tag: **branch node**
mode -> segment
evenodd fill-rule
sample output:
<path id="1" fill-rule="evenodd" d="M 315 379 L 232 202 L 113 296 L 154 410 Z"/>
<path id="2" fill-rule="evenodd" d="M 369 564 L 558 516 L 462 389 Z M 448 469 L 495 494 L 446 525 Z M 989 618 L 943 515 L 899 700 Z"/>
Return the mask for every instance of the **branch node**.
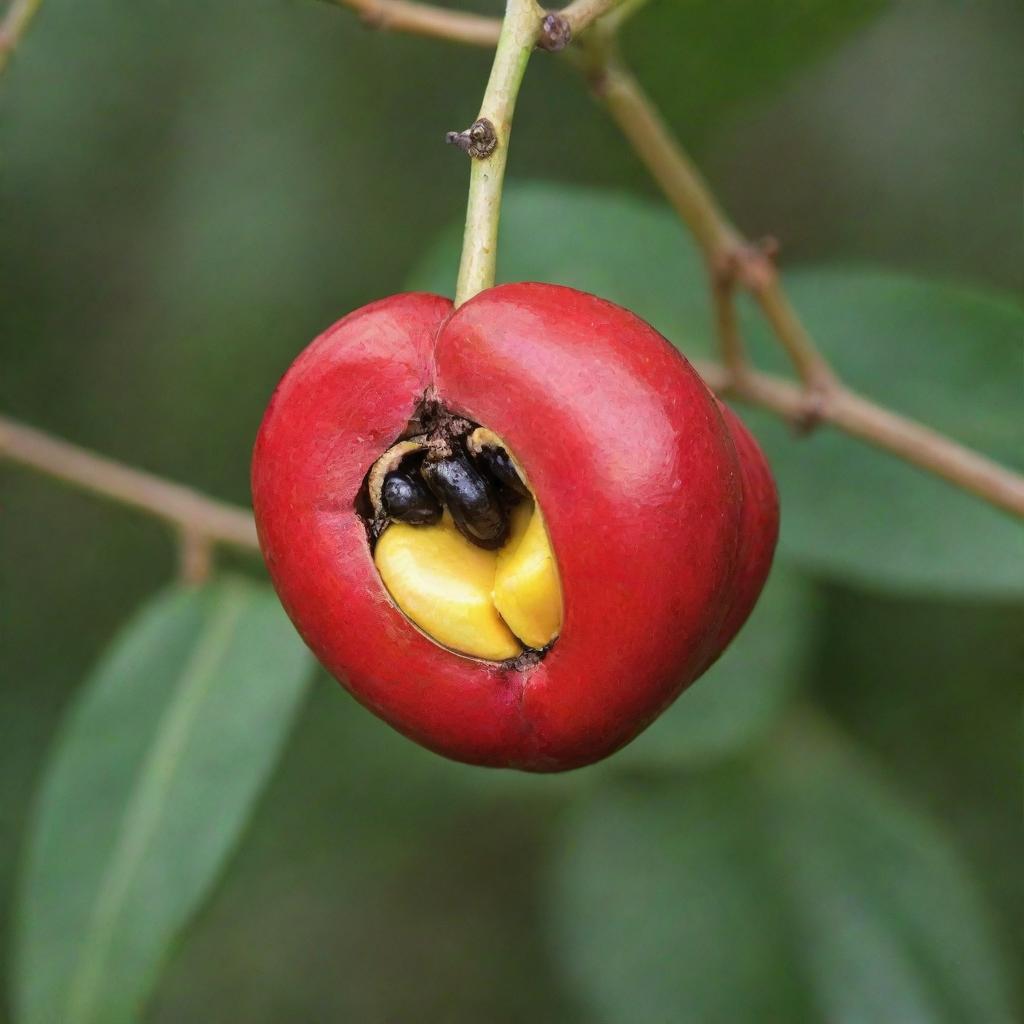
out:
<path id="1" fill-rule="evenodd" d="M 720 252 L 712 261 L 712 274 L 716 285 L 728 290 L 738 285 L 753 293 L 762 293 L 774 286 L 778 275 L 775 261 L 779 251 L 779 243 L 775 238 L 768 236 L 754 243 L 737 241 Z"/>
<path id="2" fill-rule="evenodd" d="M 572 41 L 572 29 L 568 20 L 563 16 L 555 12 L 550 12 L 543 18 L 537 40 L 537 47 L 548 52 L 560 52 Z"/>
<path id="3" fill-rule="evenodd" d="M 773 263 L 777 263 L 778 256 L 781 250 L 781 244 L 775 236 L 767 235 L 756 241 L 755 246 L 760 252 L 762 256 Z"/>
<path id="4" fill-rule="evenodd" d="M 746 401 L 752 390 L 753 376 L 753 369 L 745 359 L 730 366 L 723 358 L 721 366 L 722 378 L 712 390 L 721 398 L 734 397 Z"/>
<path id="5" fill-rule="evenodd" d="M 712 284 L 720 293 L 727 295 L 731 293 L 737 282 L 739 258 L 738 247 L 729 247 L 711 256 L 709 263 L 709 268 Z"/>
<path id="6" fill-rule="evenodd" d="M 497 146 L 497 134 L 492 123 L 486 118 L 475 121 L 467 130 L 460 132 L 450 131 L 446 133 L 445 139 L 446 143 L 453 145 L 475 159 L 485 159 L 493 153 Z"/>
<path id="7" fill-rule="evenodd" d="M 818 429 L 826 420 L 828 391 L 825 387 L 813 386 L 804 391 L 800 407 L 793 417 L 791 422 L 794 433 L 799 437 L 807 437 Z"/>
<path id="8" fill-rule="evenodd" d="M 209 536 L 197 529 L 190 527 L 183 527 L 179 532 L 179 559 L 178 568 L 180 581 L 191 586 L 200 586 L 208 580 L 213 567 L 213 545 Z"/>

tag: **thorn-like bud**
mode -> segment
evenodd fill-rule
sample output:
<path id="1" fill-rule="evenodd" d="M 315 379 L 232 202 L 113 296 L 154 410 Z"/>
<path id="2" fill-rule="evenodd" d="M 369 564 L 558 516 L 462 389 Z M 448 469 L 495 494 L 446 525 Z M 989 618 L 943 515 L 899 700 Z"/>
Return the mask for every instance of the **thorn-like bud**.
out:
<path id="1" fill-rule="evenodd" d="M 564 49 L 570 42 L 572 38 L 571 26 L 567 19 L 558 13 L 553 12 L 547 14 L 543 19 L 537 42 L 537 47 L 550 52 L 558 52 Z"/>
<path id="2" fill-rule="evenodd" d="M 478 119 L 467 130 L 460 132 L 451 131 L 446 133 L 445 140 L 448 144 L 454 145 L 475 159 L 485 159 L 493 153 L 497 145 L 497 135 L 492 123 L 486 119 Z"/>
<path id="3" fill-rule="evenodd" d="M 776 260 L 780 252 L 781 247 L 778 239 L 774 236 L 768 235 L 758 240 L 757 247 L 765 258 L 772 261 Z"/>
<path id="4" fill-rule="evenodd" d="M 792 419 L 791 424 L 796 437 L 805 437 L 814 432 L 822 423 L 825 417 L 827 396 L 821 388 L 811 386 L 804 394 L 802 408 Z"/>

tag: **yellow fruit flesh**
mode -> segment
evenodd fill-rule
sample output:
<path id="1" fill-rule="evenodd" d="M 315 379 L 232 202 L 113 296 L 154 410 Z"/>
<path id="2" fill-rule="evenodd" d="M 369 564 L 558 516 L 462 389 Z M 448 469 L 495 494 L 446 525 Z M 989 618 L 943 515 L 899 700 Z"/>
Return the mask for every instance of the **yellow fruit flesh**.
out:
<path id="1" fill-rule="evenodd" d="M 538 510 L 525 503 L 513 510 L 510 540 L 498 554 L 493 596 L 494 604 L 501 616 L 515 634 L 529 647 L 541 649 L 557 636 L 561 626 L 562 602 L 558 575 L 543 520 Z"/>
<path id="2" fill-rule="evenodd" d="M 498 554 L 478 548 L 460 535 L 447 512 L 436 526 L 414 526 L 393 522 L 378 540 L 374 556 L 375 564 L 389 593 L 407 617 L 440 644 L 470 656 L 499 661 L 517 656 L 523 649 L 498 614 L 491 597 Z"/>
<path id="3" fill-rule="evenodd" d="M 374 562 L 389 593 L 406 616 L 435 641 L 464 655 L 501 662 L 522 653 L 521 641 L 529 647 L 541 648 L 555 639 L 561 626 L 562 602 L 557 570 L 541 515 L 529 501 L 513 510 L 509 540 L 499 552 L 478 548 L 459 533 L 447 511 L 438 525 L 422 527 L 393 522 L 378 539 L 374 554 Z"/>

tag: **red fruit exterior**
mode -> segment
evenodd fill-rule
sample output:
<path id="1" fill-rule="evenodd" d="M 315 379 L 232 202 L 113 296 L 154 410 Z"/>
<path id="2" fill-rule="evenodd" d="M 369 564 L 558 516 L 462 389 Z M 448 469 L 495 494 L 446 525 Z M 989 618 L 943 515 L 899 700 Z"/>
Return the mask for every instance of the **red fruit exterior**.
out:
<path id="1" fill-rule="evenodd" d="M 370 305 L 339 321 L 298 356 L 271 399 L 256 444 L 251 478 L 260 545 L 283 605 L 312 651 L 356 698 L 404 734 L 438 753 L 466 762 L 536 771 L 564 770 L 600 760 L 633 738 L 715 659 L 747 617 L 768 574 L 777 532 L 777 497 L 764 456 L 737 418 L 719 404 L 689 364 L 652 327 L 619 306 L 568 288 L 527 282 L 490 288 L 454 311 L 449 300 L 426 294 L 397 295 Z M 354 500 L 370 465 L 396 439 L 428 390 L 453 411 L 492 429 L 510 445 L 545 515 L 562 582 L 565 615 L 561 635 L 543 660 L 525 670 L 466 658 L 439 647 L 411 625 L 394 605 L 377 574 Z"/>
<path id="2" fill-rule="evenodd" d="M 718 403 L 734 441 L 740 466 L 742 501 L 738 554 L 731 587 L 732 596 L 727 613 L 720 627 L 713 660 L 723 651 L 747 620 L 755 604 L 770 570 L 779 528 L 779 508 L 777 490 L 766 460 L 757 443 L 738 416 L 728 406 Z"/>

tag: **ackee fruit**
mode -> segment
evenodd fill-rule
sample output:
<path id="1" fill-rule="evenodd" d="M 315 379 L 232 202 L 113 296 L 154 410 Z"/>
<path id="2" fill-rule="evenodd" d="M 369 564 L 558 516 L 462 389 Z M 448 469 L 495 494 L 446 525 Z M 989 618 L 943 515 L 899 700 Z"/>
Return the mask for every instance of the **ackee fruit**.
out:
<path id="1" fill-rule="evenodd" d="M 714 661 L 748 617 L 770 568 L 778 528 L 778 496 L 762 452 L 733 412 L 719 403 L 689 364 L 654 329 L 621 307 L 566 287 L 517 283 L 486 289 L 454 311 L 450 300 L 427 294 L 397 295 L 357 310 L 334 325 L 300 354 L 275 391 L 257 438 L 251 478 L 260 545 L 283 605 L 317 657 L 357 699 L 406 735 L 445 756 L 476 764 L 555 772 L 599 760 L 631 740 Z"/>

